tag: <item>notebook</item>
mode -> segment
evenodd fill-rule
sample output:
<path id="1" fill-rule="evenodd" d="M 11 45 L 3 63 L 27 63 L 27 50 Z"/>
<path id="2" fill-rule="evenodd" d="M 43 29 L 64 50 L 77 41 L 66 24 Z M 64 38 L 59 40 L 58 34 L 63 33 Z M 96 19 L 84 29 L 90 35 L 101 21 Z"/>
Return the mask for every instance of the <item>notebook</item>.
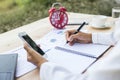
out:
<path id="1" fill-rule="evenodd" d="M 17 56 L 19 55 L 15 54 L 1 54 L 0 57 L 0 80 L 15 80 L 15 73 L 17 62 Z"/>
<path id="2" fill-rule="evenodd" d="M 98 60 L 97 59 L 101 57 L 101 56 L 111 47 L 106 45 L 90 44 L 81 44 L 77 43 L 72 46 L 67 45 L 69 44 L 64 45 L 60 45 L 56 46 L 48 52 L 46 53 L 48 61 L 56 63 L 72 72 L 73 73 L 81 73 L 81 74 L 87 69 L 94 63 Z"/>
<path id="3" fill-rule="evenodd" d="M 55 63 L 61 66 L 66 69 L 75 74 L 78 73 L 78 74 L 83 72 L 83 70 L 85 70 L 88 66 L 88 65 L 92 64 L 95 60 L 95 58 L 89 58 L 84 56 L 78 55 L 71 53 L 68 52 L 63 50 L 59 50 L 54 48 L 53 49 L 46 53 L 47 57 L 47 59 L 50 63 L 51 62 Z"/>

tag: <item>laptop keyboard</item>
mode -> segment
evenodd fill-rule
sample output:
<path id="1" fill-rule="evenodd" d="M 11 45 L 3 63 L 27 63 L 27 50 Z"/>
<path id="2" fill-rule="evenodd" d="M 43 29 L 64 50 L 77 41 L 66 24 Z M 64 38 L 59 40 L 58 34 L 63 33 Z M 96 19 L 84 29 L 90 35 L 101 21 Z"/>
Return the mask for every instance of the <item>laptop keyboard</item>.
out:
<path id="1" fill-rule="evenodd" d="M 0 80 L 11 80 L 11 72 L 0 72 Z"/>

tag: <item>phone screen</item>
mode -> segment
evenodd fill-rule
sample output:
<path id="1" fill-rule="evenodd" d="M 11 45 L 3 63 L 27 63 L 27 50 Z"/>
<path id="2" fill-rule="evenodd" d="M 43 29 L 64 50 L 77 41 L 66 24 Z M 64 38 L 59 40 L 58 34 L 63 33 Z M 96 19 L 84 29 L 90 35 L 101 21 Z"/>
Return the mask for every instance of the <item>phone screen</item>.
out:
<path id="1" fill-rule="evenodd" d="M 37 46 L 37 45 L 27 34 L 22 36 L 25 41 L 35 50 L 42 55 L 46 54 Z"/>

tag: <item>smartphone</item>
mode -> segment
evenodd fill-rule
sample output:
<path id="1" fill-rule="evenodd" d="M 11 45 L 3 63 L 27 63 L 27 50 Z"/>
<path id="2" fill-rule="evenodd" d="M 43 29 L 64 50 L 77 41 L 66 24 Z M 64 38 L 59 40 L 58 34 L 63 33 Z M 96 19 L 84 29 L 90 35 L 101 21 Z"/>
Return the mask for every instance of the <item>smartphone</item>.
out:
<path id="1" fill-rule="evenodd" d="M 46 54 L 44 52 L 44 51 L 41 50 L 38 46 L 29 36 L 26 32 L 21 32 L 17 35 L 24 41 L 27 42 L 29 46 L 42 55 Z"/>

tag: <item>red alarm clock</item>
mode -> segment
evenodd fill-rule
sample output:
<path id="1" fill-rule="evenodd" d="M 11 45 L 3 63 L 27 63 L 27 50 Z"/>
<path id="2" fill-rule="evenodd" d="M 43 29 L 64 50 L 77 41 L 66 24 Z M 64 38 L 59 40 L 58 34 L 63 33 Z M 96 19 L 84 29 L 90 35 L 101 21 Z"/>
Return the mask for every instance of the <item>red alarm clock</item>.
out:
<path id="1" fill-rule="evenodd" d="M 66 12 L 66 9 L 63 7 L 62 6 L 60 3 L 53 3 L 52 7 L 49 11 L 49 15 L 50 13 L 49 18 L 50 22 L 54 27 L 58 29 L 62 29 L 67 25 L 68 21 L 68 16 Z M 57 8 L 56 10 L 55 5 L 59 5 L 60 6 L 58 10 Z"/>

